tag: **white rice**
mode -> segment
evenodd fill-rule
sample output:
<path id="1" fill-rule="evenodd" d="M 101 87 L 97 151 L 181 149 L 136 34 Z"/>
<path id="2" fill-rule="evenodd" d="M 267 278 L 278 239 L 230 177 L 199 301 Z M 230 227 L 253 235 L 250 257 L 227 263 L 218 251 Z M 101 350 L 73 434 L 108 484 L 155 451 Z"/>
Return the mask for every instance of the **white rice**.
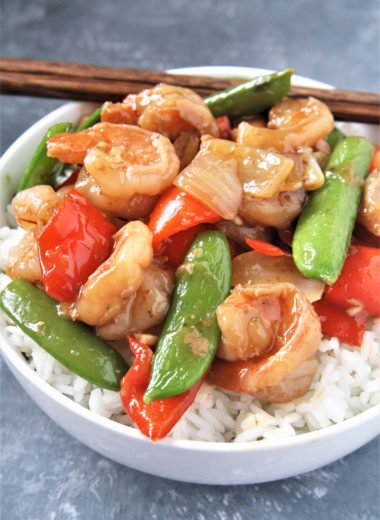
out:
<path id="1" fill-rule="evenodd" d="M 362 348 L 354 348 L 340 342 L 337 338 L 324 338 L 318 351 L 319 367 L 309 391 L 305 396 L 287 404 L 266 404 L 249 395 L 224 391 L 203 383 L 194 403 L 171 432 L 170 436 L 175 439 L 226 442 L 247 442 L 263 439 L 284 438 L 327 427 L 345 420 L 380 403 L 380 320 L 373 320 L 365 333 Z M 0 314 L 0 327 L 4 328 L 9 344 L 26 358 L 26 362 L 36 371 L 41 378 L 57 390 L 95 413 L 124 424 L 134 426 L 122 408 L 119 393 L 98 388 L 69 371 L 42 349 L 2 314 Z M 23 230 L 4 227 L 0 229 L 0 269 L 4 269 L 9 248 L 18 242 L 23 234 Z M 4 274 L 0 273 L 0 290 L 11 280 Z"/>

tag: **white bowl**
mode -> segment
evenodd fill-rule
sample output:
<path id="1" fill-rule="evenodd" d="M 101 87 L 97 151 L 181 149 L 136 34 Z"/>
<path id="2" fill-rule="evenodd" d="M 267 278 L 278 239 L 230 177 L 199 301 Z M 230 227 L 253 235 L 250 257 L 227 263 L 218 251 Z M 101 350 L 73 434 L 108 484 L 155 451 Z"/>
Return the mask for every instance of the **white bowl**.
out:
<path id="1" fill-rule="evenodd" d="M 264 482 L 289 477 L 318 468 L 352 452 L 379 434 L 379 407 L 374 407 L 342 423 L 317 431 L 286 439 L 238 444 L 195 441 L 174 441 L 169 439 L 154 443 L 147 439 L 134 429 L 101 417 L 77 404 L 47 384 L 28 366 L 23 358 L 7 342 L 4 331 L 0 330 L 2 354 L 6 364 L 24 389 L 43 411 L 69 433 L 94 450 L 124 465 L 152 474 L 177 480 L 198 483 L 226 485 Z M 65 121 L 76 121 L 93 106 L 87 103 L 68 103 L 47 115 L 28 130 L 9 148 L 0 161 L 0 181 L 1 185 L 0 202 L 0 225 L 5 224 L 5 208 L 33 151 L 48 127 L 55 123 Z M 222 76 L 253 76 L 269 71 L 237 67 L 198 67 L 190 69 L 180 69 L 180 73 Z M 374 141 L 376 128 L 369 125 L 346 125 L 347 131 L 369 136 Z M 296 76 L 294 84 L 328 87 L 324 84 Z"/>

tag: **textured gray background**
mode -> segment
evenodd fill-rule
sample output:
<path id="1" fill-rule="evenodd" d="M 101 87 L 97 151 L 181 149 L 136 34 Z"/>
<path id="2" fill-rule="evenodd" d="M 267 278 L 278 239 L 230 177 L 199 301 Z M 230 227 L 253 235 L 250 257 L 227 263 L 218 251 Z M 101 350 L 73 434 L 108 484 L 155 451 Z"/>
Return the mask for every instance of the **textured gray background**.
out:
<path id="1" fill-rule="evenodd" d="M 293 65 L 300 74 L 343 87 L 379 91 L 379 2 L 375 0 L 358 1 L 350 0 L 289 1 L 273 0 L 239 1 L 213 0 L 149 0 L 108 2 L 57 0 L 3 0 L 1 18 L 1 54 L 6 55 L 158 69 L 199 65 L 240 65 L 279 69 Z M 18 385 L 1 361 L 1 512 L 4 519 L 40 520 L 157 519 L 239 520 L 252 518 L 269 519 L 376 519 L 379 514 L 379 440 L 374 441 L 346 458 L 317 471 L 295 478 L 268 484 L 225 488 L 183 484 L 149 476 L 109 461 L 88 449 L 69 436 L 42 413 Z M 5 150 L 14 139 L 34 122 L 62 102 L 18 97 L 1 97 L 1 150 Z"/>

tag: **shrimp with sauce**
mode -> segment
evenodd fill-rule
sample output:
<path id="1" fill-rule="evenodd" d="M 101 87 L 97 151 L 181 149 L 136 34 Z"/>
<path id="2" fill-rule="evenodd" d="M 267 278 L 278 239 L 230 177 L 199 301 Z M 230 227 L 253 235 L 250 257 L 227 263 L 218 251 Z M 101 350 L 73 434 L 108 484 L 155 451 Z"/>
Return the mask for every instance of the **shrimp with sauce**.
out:
<path id="1" fill-rule="evenodd" d="M 16 245 L 9 250 L 8 258 L 6 268 L 6 273 L 10 278 L 15 279 L 20 278 L 28 281 L 32 283 L 36 283 L 40 281 L 42 277 L 42 272 L 39 257 L 37 240 L 34 232 L 29 231 L 25 234 L 17 245 Z"/>
<path id="2" fill-rule="evenodd" d="M 54 209 L 59 205 L 62 199 L 58 193 L 50 186 L 46 185 L 39 185 L 24 190 L 16 194 L 12 201 L 12 207 L 16 220 L 20 227 L 28 231 L 43 227 L 48 221 L 53 213 Z"/>
<path id="3" fill-rule="evenodd" d="M 154 196 L 159 194 L 169 187 L 177 174 L 179 169 L 179 160 L 171 143 L 165 136 L 133 126 L 107 123 L 99 123 L 88 129 L 77 133 L 69 133 L 59 134 L 50 138 L 47 143 L 48 156 L 56 158 L 63 162 L 85 165 L 87 171 L 96 181 L 105 195 L 110 197 L 130 199 L 135 194 Z"/>
<path id="4" fill-rule="evenodd" d="M 133 195 L 132 197 L 127 199 L 123 198 L 109 196 L 104 193 L 94 177 L 89 175 L 85 168 L 82 168 L 78 176 L 77 182 L 75 184 L 75 189 L 85 197 L 87 201 L 95 207 L 108 214 L 117 217 L 128 220 L 133 220 L 147 217 L 153 209 L 157 201 L 157 196 L 153 196 L 138 194 Z"/>
<path id="5" fill-rule="evenodd" d="M 304 381 L 311 383 L 311 377 L 306 377 L 305 372 L 310 375 L 313 364 L 308 365 L 308 371 L 300 368 L 302 364 L 314 358 L 322 338 L 320 320 L 301 290 L 289 283 L 237 286 L 223 304 L 217 310 L 218 323 L 222 331 L 222 342 L 218 355 L 224 358 L 215 360 L 208 378 L 209 382 L 226 389 L 248 393 L 258 396 L 265 395 L 267 400 L 275 402 L 279 393 L 279 385 L 286 385 L 286 392 L 283 396 L 284 402 L 300 395 L 300 388 L 305 393 L 309 388 Z"/>
<path id="6" fill-rule="evenodd" d="M 199 95 L 189 89 L 164 84 L 160 84 L 151 89 L 145 90 L 137 95 L 128 96 L 123 103 L 107 104 L 103 107 L 101 120 L 116 123 L 132 122 L 144 129 L 164 135 L 174 141 L 184 132 L 195 130 L 199 135 L 210 134 L 218 137 L 218 130 L 215 120 L 207 106 Z"/>
<path id="7" fill-rule="evenodd" d="M 130 296 L 121 312 L 110 322 L 98 328 L 97 331 L 98 335 L 108 340 L 114 340 L 125 339 L 129 333 L 140 333 L 145 332 L 162 323 L 169 309 L 171 293 L 174 285 L 174 275 L 171 269 L 164 268 L 153 262 L 146 270 L 144 274 L 144 278 L 139 288 L 136 293 Z"/>
<path id="8" fill-rule="evenodd" d="M 83 286 L 76 301 L 70 306 L 69 313 L 72 319 L 80 320 L 90 325 L 101 326 L 113 320 L 125 305 L 130 296 L 136 293 L 143 282 L 145 270 L 151 263 L 153 258 L 152 235 L 147 226 L 139 221 L 132 221 L 121 228 L 114 237 L 116 245 L 110 257 L 91 275 Z"/>
<path id="9" fill-rule="evenodd" d="M 369 175 L 365 181 L 361 205 L 359 209 L 358 217 L 358 221 L 362 224 L 373 234 L 378 237 L 380 237 L 380 170 L 375 170 Z"/>

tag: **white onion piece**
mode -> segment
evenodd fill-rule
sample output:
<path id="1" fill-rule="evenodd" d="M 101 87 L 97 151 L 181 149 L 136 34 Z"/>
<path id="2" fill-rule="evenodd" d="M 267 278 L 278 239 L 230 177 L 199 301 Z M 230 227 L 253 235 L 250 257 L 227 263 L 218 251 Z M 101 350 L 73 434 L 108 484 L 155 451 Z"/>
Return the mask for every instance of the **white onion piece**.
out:
<path id="1" fill-rule="evenodd" d="M 174 182 L 177 187 L 191 195 L 205 204 L 226 220 L 230 220 L 236 217 L 240 205 L 242 200 L 243 189 L 237 174 L 237 164 L 235 159 L 225 160 L 218 155 L 208 150 L 201 150 L 194 159 L 179 175 Z"/>
<path id="2" fill-rule="evenodd" d="M 304 155 L 303 163 L 304 162 L 303 182 L 303 186 L 305 190 L 309 191 L 319 189 L 325 183 L 325 178 L 322 170 L 316 158 L 311 154 Z"/>
<path id="3" fill-rule="evenodd" d="M 294 162 L 291 158 L 266 150 L 238 145 L 235 143 L 227 140 L 210 138 L 209 136 L 202 137 L 201 149 L 208 150 L 227 159 L 232 158 L 236 159 L 238 174 L 243 184 L 243 188 L 244 194 L 260 198 L 270 198 L 281 191 L 286 191 L 281 188 L 294 167 Z"/>
<path id="4" fill-rule="evenodd" d="M 234 258 L 232 265 L 233 270 L 232 285 L 245 285 L 249 283 L 255 284 L 270 283 L 291 283 L 299 288 L 310 302 L 313 302 L 321 299 L 324 291 L 324 283 L 317 280 L 310 279 L 303 277 L 296 267 L 292 258 L 284 256 L 272 257 L 255 251 L 251 251 L 240 255 Z"/>

